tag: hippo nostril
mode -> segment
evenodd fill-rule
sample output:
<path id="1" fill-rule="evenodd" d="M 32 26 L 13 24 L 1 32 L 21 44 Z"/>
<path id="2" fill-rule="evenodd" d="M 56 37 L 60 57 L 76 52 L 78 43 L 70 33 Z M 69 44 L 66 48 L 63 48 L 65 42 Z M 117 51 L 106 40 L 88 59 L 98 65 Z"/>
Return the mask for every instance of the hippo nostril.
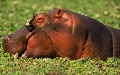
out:
<path id="1" fill-rule="evenodd" d="M 5 36 L 2 41 L 3 46 L 4 45 L 8 45 L 6 44 L 11 45 L 12 45 L 13 41 L 11 40 L 9 36 Z"/>
<path id="2" fill-rule="evenodd" d="M 10 40 L 11 39 L 7 36 L 5 36 L 4 39 L 4 40 L 8 41 L 6 40 Z"/>

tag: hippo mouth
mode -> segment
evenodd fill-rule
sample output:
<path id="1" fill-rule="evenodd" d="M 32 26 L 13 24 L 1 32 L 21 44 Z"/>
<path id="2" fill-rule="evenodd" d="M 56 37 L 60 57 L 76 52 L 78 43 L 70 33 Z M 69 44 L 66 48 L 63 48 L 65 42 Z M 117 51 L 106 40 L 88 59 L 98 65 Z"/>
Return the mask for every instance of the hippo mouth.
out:
<path id="1" fill-rule="evenodd" d="M 5 36 L 2 41 L 3 48 L 4 52 L 8 52 L 12 54 L 18 54 L 18 57 L 21 57 L 25 52 L 27 48 L 29 39 L 37 32 L 33 31 L 34 30 L 34 26 L 30 25 L 31 26 L 27 27 L 24 26 L 15 32 L 15 33 Z"/>
<path id="2" fill-rule="evenodd" d="M 29 39 L 36 33 L 36 30 L 32 23 L 34 22 L 34 18 L 30 19 L 32 20 L 27 21 L 27 24 L 26 22 L 25 26 L 22 27 L 15 32 L 4 37 L 2 41 L 3 48 L 4 52 L 9 52 L 11 54 L 18 54 L 18 57 L 20 57 L 24 54 L 27 49 Z"/>
<path id="3" fill-rule="evenodd" d="M 31 33 L 26 40 L 27 40 L 26 43 L 26 44 L 22 52 L 18 54 L 17 52 L 19 58 L 20 57 L 26 57 L 25 53 L 27 49 L 29 39 L 33 36 L 35 36 L 33 35 L 37 32 L 35 26 L 33 26 L 33 23 L 34 19 L 33 17 L 30 21 L 29 19 L 25 25 L 26 29 L 27 27 L 28 32 L 30 32 Z"/>

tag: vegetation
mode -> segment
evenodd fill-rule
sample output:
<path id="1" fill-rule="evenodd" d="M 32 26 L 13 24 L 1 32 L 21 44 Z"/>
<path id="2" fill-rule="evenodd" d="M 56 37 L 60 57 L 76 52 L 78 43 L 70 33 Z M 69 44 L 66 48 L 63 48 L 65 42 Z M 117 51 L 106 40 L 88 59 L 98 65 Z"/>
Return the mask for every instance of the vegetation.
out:
<path id="1" fill-rule="evenodd" d="M 106 25 L 108 25 L 118 29 L 120 29 L 120 0 L 76 0 L 32 0 L 0 0 L 0 75 L 54 75 L 52 74 L 61 75 L 89 75 L 87 74 L 94 75 L 116 75 L 120 74 L 120 59 L 113 57 L 114 58 L 109 58 L 105 61 L 103 61 L 97 58 L 92 60 L 90 60 L 90 58 L 75 60 L 70 60 L 67 58 L 57 58 L 53 59 L 47 58 L 35 59 L 29 58 L 31 59 L 23 58 L 16 59 L 16 56 L 12 55 L 11 55 L 8 53 L 4 53 L 2 49 L 2 40 L 3 36 L 4 36 L 13 32 L 14 32 L 25 24 L 27 19 L 28 19 L 34 14 L 32 13 L 37 13 L 46 12 L 54 8 L 54 7 L 66 9 L 82 14 L 84 14 L 90 17 L 94 18 L 98 20 Z"/>

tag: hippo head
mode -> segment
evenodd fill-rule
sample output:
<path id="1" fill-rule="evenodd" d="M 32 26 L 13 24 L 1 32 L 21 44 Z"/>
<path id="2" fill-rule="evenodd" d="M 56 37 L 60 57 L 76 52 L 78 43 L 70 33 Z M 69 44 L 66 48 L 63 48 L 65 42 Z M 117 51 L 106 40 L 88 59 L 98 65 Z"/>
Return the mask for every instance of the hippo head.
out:
<path id="1" fill-rule="evenodd" d="M 11 34 L 4 37 L 2 42 L 3 46 L 3 50 L 6 52 L 10 52 L 8 53 L 13 54 L 17 53 L 20 55 L 18 56 L 23 56 L 36 58 L 43 57 L 48 57 L 52 58 L 58 56 L 60 56 L 58 52 L 57 53 L 57 48 L 54 44 L 53 39 L 52 41 L 50 36 L 51 34 L 55 36 L 52 37 L 57 37 L 53 34 L 56 33 L 56 34 L 60 32 L 59 30 L 59 26 L 57 25 L 61 25 L 59 24 L 68 20 L 67 18 L 62 18 L 63 13 L 61 9 L 55 9 L 51 11 L 45 14 L 46 13 L 42 13 L 34 15 L 32 19 L 27 22 L 29 23 L 25 23 L 27 24 L 21 28 L 14 33 Z M 58 37 L 60 38 L 59 35 Z"/>

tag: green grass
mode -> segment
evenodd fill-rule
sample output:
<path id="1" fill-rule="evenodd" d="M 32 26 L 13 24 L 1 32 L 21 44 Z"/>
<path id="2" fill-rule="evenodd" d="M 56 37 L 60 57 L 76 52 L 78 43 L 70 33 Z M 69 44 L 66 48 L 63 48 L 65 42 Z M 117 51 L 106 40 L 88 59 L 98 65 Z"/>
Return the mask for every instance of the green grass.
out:
<path id="1" fill-rule="evenodd" d="M 32 15 L 33 13 L 37 13 L 46 12 L 53 9 L 55 7 L 61 8 L 73 11 L 81 14 L 85 14 L 88 16 L 98 20 L 104 24 L 115 28 L 120 29 L 120 0 L 15 0 L 0 0 L 0 75 L 47 75 L 51 74 L 66 75 L 83 75 L 87 74 L 102 75 L 115 75 L 120 74 L 120 60 L 116 58 L 108 58 L 107 61 L 103 61 L 99 59 L 90 60 L 89 58 L 76 60 L 70 60 L 66 58 L 59 58 L 51 59 L 47 58 L 37 59 L 32 59 L 22 58 L 16 59 L 15 56 L 11 55 L 8 53 L 4 53 L 2 50 L 2 45 L 1 41 L 3 37 L 4 36 L 13 32 L 14 32 L 25 24 L 27 19 L 29 19 Z"/>

